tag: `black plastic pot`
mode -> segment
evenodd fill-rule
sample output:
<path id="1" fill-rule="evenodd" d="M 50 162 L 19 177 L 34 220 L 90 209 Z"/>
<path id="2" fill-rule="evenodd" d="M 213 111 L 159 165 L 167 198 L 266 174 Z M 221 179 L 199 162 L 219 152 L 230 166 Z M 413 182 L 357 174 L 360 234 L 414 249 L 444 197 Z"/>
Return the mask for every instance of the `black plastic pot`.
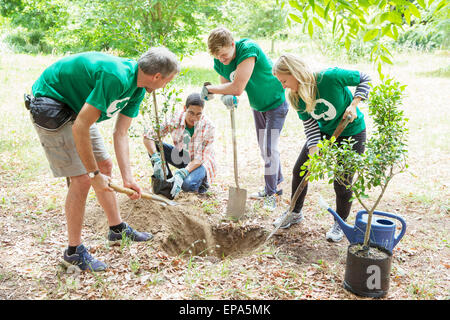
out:
<path id="1" fill-rule="evenodd" d="M 158 194 L 160 194 L 171 200 L 175 199 L 174 198 L 170 193 L 174 183 L 159 179 L 152 175 L 151 180 L 152 185 L 153 193 Z"/>
<path id="2" fill-rule="evenodd" d="M 383 297 L 387 294 L 389 287 L 392 253 L 388 250 L 380 246 L 371 246 L 371 248 L 376 248 L 387 255 L 387 257 L 379 258 L 372 258 L 359 256 L 355 253 L 352 253 L 350 249 L 358 244 L 353 244 L 348 247 L 346 267 L 344 284 L 344 288 L 355 294 L 360 296 L 376 298 Z"/>

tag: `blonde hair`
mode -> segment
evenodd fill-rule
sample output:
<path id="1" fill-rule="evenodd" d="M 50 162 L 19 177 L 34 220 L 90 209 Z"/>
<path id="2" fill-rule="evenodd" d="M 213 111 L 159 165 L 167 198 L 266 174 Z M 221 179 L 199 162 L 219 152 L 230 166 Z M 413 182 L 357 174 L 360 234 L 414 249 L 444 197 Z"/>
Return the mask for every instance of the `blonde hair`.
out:
<path id="1" fill-rule="evenodd" d="M 287 88 L 287 98 L 293 108 L 297 111 L 299 110 L 298 104 L 300 98 L 304 101 L 306 106 L 306 110 L 309 114 L 314 110 L 317 91 L 317 83 L 315 75 L 305 62 L 295 55 L 289 53 L 285 53 L 279 57 L 273 66 L 272 71 L 274 75 L 279 74 L 292 75 L 299 83 L 298 89 L 297 93 Z"/>
<path id="2" fill-rule="evenodd" d="M 210 52 L 212 55 L 216 55 L 221 48 L 223 47 L 227 47 L 231 46 L 234 42 L 233 36 L 229 30 L 223 27 L 218 27 L 210 32 L 208 39 L 208 48 Z"/>

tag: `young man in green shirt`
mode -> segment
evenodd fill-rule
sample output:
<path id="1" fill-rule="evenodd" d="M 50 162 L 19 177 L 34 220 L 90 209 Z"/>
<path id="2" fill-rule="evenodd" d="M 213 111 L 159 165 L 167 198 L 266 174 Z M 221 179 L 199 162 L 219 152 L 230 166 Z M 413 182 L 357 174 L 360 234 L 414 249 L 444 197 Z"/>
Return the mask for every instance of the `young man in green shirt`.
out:
<path id="1" fill-rule="evenodd" d="M 130 199 L 140 199 L 141 189 L 134 179 L 131 170 L 129 156 L 128 130 L 133 118 L 138 115 L 140 104 L 146 93 L 165 86 L 180 70 L 176 56 L 165 48 L 151 48 L 136 61 L 96 52 L 90 52 L 73 55 L 63 58 L 47 68 L 33 85 L 32 90 L 31 108 L 49 108 L 58 103 L 76 115 L 76 119 L 66 123 L 56 130 L 49 130 L 36 122 L 37 118 L 31 118 L 45 152 L 54 176 L 59 177 L 70 177 L 70 184 L 65 203 L 65 211 L 67 222 L 69 247 L 64 253 L 64 262 L 69 266 L 74 265 L 82 270 L 101 271 L 106 269 L 106 264 L 92 257 L 82 244 L 81 232 L 87 196 L 91 185 L 94 189 L 98 200 L 107 215 L 110 228 L 108 235 L 109 241 L 120 241 L 123 234 L 135 241 L 148 241 L 153 237 L 150 233 L 138 232 L 122 221 L 115 193 L 109 186 L 112 169 L 112 161 L 95 124 L 117 115 L 113 135 L 114 147 L 124 186 L 137 191 Z"/>
<path id="2" fill-rule="evenodd" d="M 208 47 L 210 52 L 214 57 L 214 68 L 220 76 L 221 85 L 205 85 L 202 89 L 202 98 L 211 99 L 213 94 L 219 94 L 237 96 L 246 91 L 253 112 L 257 136 L 261 154 L 265 164 L 265 189 L 250 196 L 254 198 L 264 198 L 264 209 L 272 210 L 276 209 L 276 194 L 281 194 L 283 190 L 277 190 L 278 185 L 283 181 L 278 144 L 280 135 L 288 110 L 288 106 L 285 97 L 284 89 L 272 73 L 272 62 L 255 42 L 249 39 L 234 40 L 230 31 L 225 28 L 216 28 L 210 34 L 208 40 Z M 232 104 L 233 99 L 223 99 L 224 102 L 228 101 Z"/>
<path id="3" fill-rule="evenodd" d="M 165 179 L 163 169 L 167 173 L 168 181 L 174 182 L 171 191 L 171 196 L 176 197 L 180 191 L 191 192 L 205 193 L 216 175 L 216 164 L 214 150 L 214 143 L 215 127 L 212 121 L 204 114 L 205 102 L 198 93 L 192 93 L 187 98 L 183 110 L 175 113 L 172 117 L 168 117 L 159 128 L 161 139 L 169 133 L 172 137 L 173 145 L 163 143 L 163 150 L 166 162 L 165 168 L 163 168 L 161 158 L 161 151 L 156 143 L 157 135 L 153 127 L 144 134 L 144 144 L 149 154 L 154 171 L 154 178 L 161 180 Z M 169 167 L 169 163 L 177 168 L 173 175 Z"/>

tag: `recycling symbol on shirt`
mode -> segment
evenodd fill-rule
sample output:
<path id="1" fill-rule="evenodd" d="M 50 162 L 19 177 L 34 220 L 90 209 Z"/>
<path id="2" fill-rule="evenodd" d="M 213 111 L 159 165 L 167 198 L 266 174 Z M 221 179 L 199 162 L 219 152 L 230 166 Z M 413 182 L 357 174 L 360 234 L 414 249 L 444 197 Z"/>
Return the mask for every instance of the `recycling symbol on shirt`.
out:
<path id="1" fill-rule="evenodd" d="M 337 113 L 335 108 L 332 103 L 324 99 L 317 99 L 314 103 L 314 110 L 311 114 L 312 117 L 316 120 L 324 119 L 324 121 L 328 121 L 333 119 L 335 118 Z"/>
<path id="2" fill-rule="evenodd" d="M 111 103 L 107 109 L 106 114 L 107 117 L 110 118 L 114 115 L 114 113 L 123 108 L 123 106 L 118 106 L 123 102 L 127 101 L 131 98 L 129 97 L 119 100 L 116 100 Z"/>

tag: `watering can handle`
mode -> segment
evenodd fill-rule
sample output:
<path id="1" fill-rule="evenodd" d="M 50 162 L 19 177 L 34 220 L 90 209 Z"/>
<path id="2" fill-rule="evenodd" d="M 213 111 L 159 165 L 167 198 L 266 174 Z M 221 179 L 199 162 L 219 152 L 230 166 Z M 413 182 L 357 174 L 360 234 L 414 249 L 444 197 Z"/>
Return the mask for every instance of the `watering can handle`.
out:
<path id="1" fill-rule="evenodd" d="M 396 237 L 394 235 L 394 241 L 393 246 L 395 247 L 400 240 L 401 240 L 404 235 L 406 231 L 406 221 L 402 218 L 400 216 L 389 213 L 384 212 L 380 211 L 374 211 L 374 214 L 377 215 L 383 216 L 399 220 L 402 226 L 402 228 L 400 232 Z M 362 212 L 358 212 L 358 214 L 362 213 L 365 211 L 360 211 Z"/>

